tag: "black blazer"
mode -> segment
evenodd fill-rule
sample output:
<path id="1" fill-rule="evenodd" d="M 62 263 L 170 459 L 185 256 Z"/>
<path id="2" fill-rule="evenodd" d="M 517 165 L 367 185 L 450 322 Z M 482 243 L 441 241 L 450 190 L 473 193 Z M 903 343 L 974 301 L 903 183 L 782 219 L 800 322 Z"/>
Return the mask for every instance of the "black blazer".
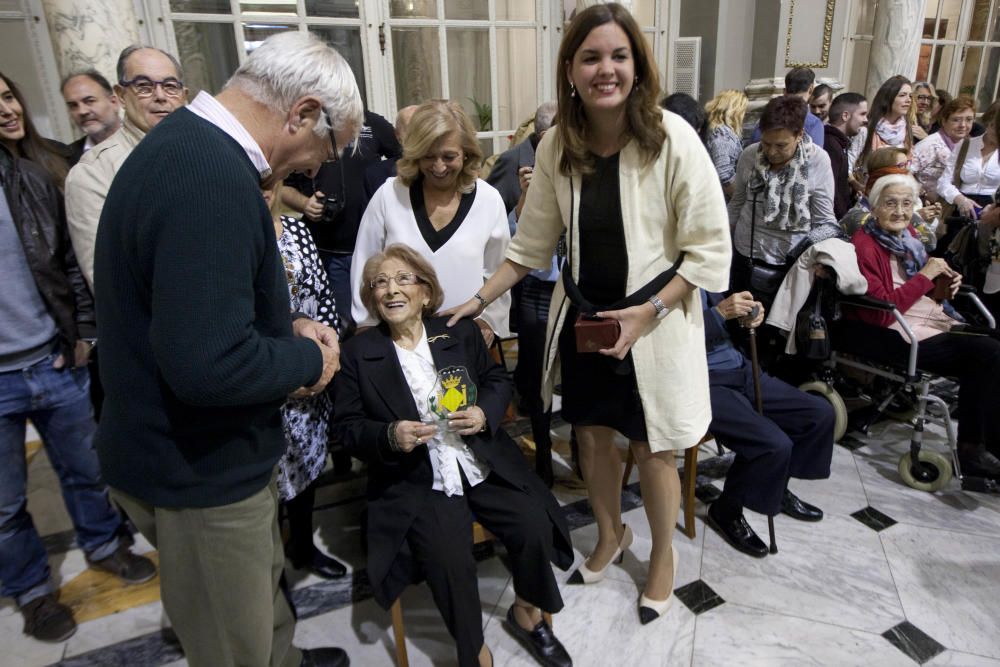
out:
<path id="1" fill-rule="evenodd" d="M 391 451 L 387 436 L 388 424 L 398 420 L 419 420 L 419 414 L 402 371 L 387 327 L 384 323 L 351 338 L 342 348 L 341 368 L 335 377 L 335 411 L 332 425 L 336 436 L 352 455 L 368 463 L 368 574 L 377 602 L 387 609 L 418 573 L 404 538 L 415 516 L 423 510 L 432 493 L 433 472 L 426 444 L 404 454 Z M 478 389 L 477 404 L 487 416 L 487 431 L 463 438 L 477 458 L 508 483 L 536 497 L 551 519 L 556 565 L 565 570 L 574 562 L 568 528 L 557 500 L 528 466 L 518 446 L 500 426 L 513 391 L 507 372 L 490 358 L 478 326 L 466 319 L 450 329 L 446 327 L 447 317 L 423 320 L 436 368 L 465 365 Z"/>

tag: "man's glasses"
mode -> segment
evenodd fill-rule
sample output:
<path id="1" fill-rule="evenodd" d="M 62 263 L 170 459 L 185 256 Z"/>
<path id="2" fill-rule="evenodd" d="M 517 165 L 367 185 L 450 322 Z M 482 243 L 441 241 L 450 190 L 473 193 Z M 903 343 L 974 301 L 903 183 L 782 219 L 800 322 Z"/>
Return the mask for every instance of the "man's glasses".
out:
<path id="1" fill-rule="evenodd" d="M 923 94 L 925 95 L 918 95 L 917 98 L 918 101 L 927 102 L 935 101 L 936 97 L 929 95 Z"/>
<path id="2" fill-rule="evenodd" d="M 139 76 L 131 80 L 123 80 L 119 81 L 119 85 L 128 88 L 132 88 L 136 95 L 141 98 L 146 98 L 153 95 L 157 86 L 161 87 L 163 94 L 169 97 L 179 97 L 183 95 L 184 91 L 184 87 L 183 82 L 179 81 L 175 78 L 168 78 L 162 81 L 155 81 L 143 76 Z"/>
<path id="3" fill-rule="evenodd" d="M 388 289 L 390 281 L 394 281 L 399 286 L 407 286 L 416 284 L 422 282 L 419 276 L 411 272 L 400 271 L 393 276 L 389 276 L 381 273 L 376 276 L 369 284 L 372 289 Z"/>

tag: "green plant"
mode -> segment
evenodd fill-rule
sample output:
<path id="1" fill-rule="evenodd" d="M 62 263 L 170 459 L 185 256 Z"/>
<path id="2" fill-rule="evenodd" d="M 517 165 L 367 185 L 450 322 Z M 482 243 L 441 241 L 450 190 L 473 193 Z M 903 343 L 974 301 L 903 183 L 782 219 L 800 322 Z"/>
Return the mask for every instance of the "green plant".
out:
<path id="1" fill-rule="evenodd" d="M 479 125 L 479 131 L 483 132 L 492 130 L 492 108 L 490 104 L 486 103 L 481 103 L 474 98 L 468 98 L 472 103 L 475 109 L 476 118 Z"/>

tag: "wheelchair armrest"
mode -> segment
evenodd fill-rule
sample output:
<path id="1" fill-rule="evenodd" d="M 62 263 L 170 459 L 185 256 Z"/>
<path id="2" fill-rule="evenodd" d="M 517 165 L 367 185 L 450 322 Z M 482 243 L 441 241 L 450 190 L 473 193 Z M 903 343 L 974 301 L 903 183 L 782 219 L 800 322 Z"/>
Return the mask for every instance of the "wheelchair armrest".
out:
<path id="1" fill-rule="evenodd" d="M 896 306 L 893 303 L 874 298 L 867 295 L 845 295 L 841 294 L 838 298 L 841 304 L 844 304 L 887 312 L 892 312 L 896 310 Z"/>
<path id="2" fill-rule="evenodd" d="M 975 293 L 976 289 L 973 285 L 967 284 L 961 284 L 958 291 L 959 294 L 964 294 Z"/>

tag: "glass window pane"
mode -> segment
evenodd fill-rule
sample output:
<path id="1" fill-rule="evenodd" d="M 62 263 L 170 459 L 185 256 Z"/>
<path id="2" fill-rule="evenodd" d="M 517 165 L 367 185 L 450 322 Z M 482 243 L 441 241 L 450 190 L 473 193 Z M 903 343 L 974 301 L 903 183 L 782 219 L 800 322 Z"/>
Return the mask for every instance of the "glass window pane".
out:
<path id="1" fill-rule="evenodd" d="M 855 10 L 853 34 L 858 35 L 872 35 L 874 27 L 876 0 L 860 0 L 855 3 L 856 10 Z"/>
<path id="2" fill-rule="evenodd" d="M 200 13 L 231 14 L 231 6 L 229 0 L 170 0 L 170 7 L 172 12 L 179 13 Z"/>
<path id="3" fill-rule="evenodd" d="M 484 160 L 497 152 L 494 148 L 494 139 L 489 137 L 479 138 L 480 149 L 483 155 L 483 160 Z"/>
<path id="4" fill-rule="evenodd" d="M 1000 74 L 1000 46 L 986 49 L 987 52 L 983 62 L 983 66 L 980 71 L 981 77 L 977 90 L 976 97 L 978 105 L 978 109 L 983 110 L 987 109 L 996 97 L 998 74 Z"/>
<path id="5" fill-rule="evenodd" d="M 975 93 L 983 51 L 982 47 L 971 47 L 967 49 L 966 56 L 963 66 L 960 88 L 957 94 L 963 94 L 973 96 Z"/>
<path id="6" fill-rule="evenodd" d="M 931 39 L 935 38 L 935 30 L 937 23 L 935 19 L 931 18 L 924 20 L 924 24 L 922 36 L 925 39 Z"/>
<path id="7" fill-rule="evenodd" d="M 272 35 L 289 30 L 293 30 L 298 29 L 293 26 L 278 24 L 272 24 L 254 22 L 252 23 L 243 23 L 244 33 L 244 47 L 247 55 L 258 47 L 263 40 Z"/>
<path id="8" fill-rule="evenodd" d="M 419 104 L 429 99 L 442 97 L 441 70 L 441 62 L 437 28 L 417 28 L 401 27 L 392 29 L 391 33 L 397 108 L 413 104 Z"/>
<path id="9" fill-rule="evenodd" d="M 305 0 L 305 8 L 307 16 L 318 17 L 353 18 L 359 17 L 358 0 Z"/>
<path id="10" fill-rule="evenodd" d="M 951 90 L 947 90 L 947 86 L 949 82 L 951 69 L 953 64 L 955 52 L 955 47 L 951 45 L 939 46 L 935 48 L 934 60 L 930 76 L 925 78 L 933 84 L 935 88 L 944 87 L 947 92 L 951 93 Z"/>
<path id="11" fill-rule="evenodd" d="M 489 16 L 488 11 L 488 2 L 485 0 L 445 0 L 444 4 L 445 18 L 450 19 L 488 20 Z"/>
<path id="12" fill-rule="evenodd" d="M 241 12 L 251 13 L 270 14 L 295 17 L 298 11 L 296 2 L 293 0 L 240 0 L 240 8 Z"/>
<path id="13" fill-rule="evenodd" d="M 974 41 L 982 41 L 987 33 L 990 5 L 997 3 L 992 3 L 988 0 L 976 0 L 973 9 L 973 16 L 970 28 L 969 40 Z"/>
<path id="14" fill-rule="evenodd" d="M 654 18 L 655 0 L 632 0 L 631 7 L 631 13 L 641 27 L 650 27 L 654 25 Z"/>
<path id="15" fill-rule="evenodd" d="M 496 20 L 503 20 L 534 21 L 536 17 L 535 0 L 496 0 Z"/>
<path id="16" fill-rule="evenodd" d="M 925 4 L 925 18 L 931 20 L 935 20 L 938 14 L 941 0 L 927 0 Z M 877 0 L 874 0 L 874 4 L 877 4 Z"/>
<path id="17" fill-rule="evenodd" d="M 497 130 L 514 130 L 522 121 L 533 116 L 539 102 L 537 98 L 537 80 L 536 33 L 534 29 L 498 29 L 496 31 L 497 74 L 498 82 L 498 101 Z"/>
<path id="18" fill-rule="evenodd" d="M 990 34 L 989 41 L 994 42 L 1000 42 L 1000 3 L 994 7 L 993 25 Z"/>
<path id="19" fill-rule="evenodd" d="M 310 31 L 337 50 L 349 63 L 353 72 L 362 97 L 366 102 L 367 107 L 366 85 L 360 28 L 336 26 L 311 26 Z"/>
<path id="20" fill-rule="evenodd" d="M 490 131 L 494 129 L 493 108 L 491 100 L 491 74 L 488 31 L 484 29 L 466 29 L 448 28 L 447 33 L 447 42 L 450 98 L 462 104 L 478 131 Z"/>
<path id="21" fill-rule="evenodd" d="M 939 19 L 938 34 L 945 39 L 952 40 L 957 39 L 963 0 L 942 0 Z"/>
<path id="22" fill-rule="evenodd" d="M 437 18 L 437 4 L 436 0 L 391 0 L 390 5 L 390 15 L 394 18 Z"/>
<path id="23" fill-rule="evenodd" d="M 184 70 L 185 83 L 191 93 L 189 99 L 193 99 L 202 89 L 212 94 L 217 93 L 236 69 L 239 63 L 233 27 L 231 23 L 213 23 L 174 21 L 173 26 L 179 54 L 179 59 Z"/>

